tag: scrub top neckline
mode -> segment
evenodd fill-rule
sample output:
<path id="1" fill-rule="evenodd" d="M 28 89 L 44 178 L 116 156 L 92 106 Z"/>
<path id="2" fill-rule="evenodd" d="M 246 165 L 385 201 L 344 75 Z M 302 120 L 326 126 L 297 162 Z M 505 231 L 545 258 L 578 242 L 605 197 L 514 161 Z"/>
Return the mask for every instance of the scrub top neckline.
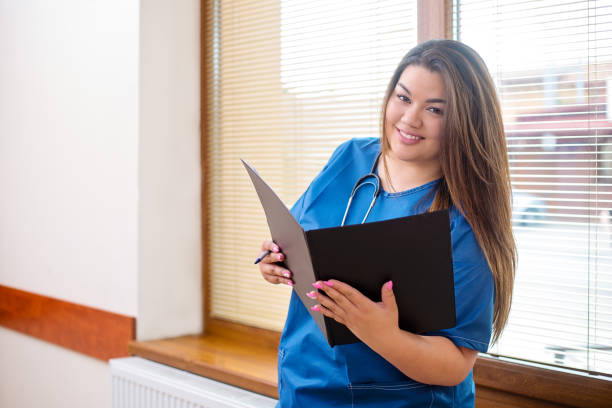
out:
<path id="1" fill-rule="evenodd" d="M 381 183 L 380 189 L 382 197 L 391 198 L 398 198 L 404 196 L 410 195 L 428 188 L 437 183 L 443 178 L 441 177 L 436 179 L 419 186 L 406 190 L 398 192 L 388 192 L 383 188 Z M 380 177 L 378 173 L 378 168 L 374 169 L 374 174 Z M 381 153 L 380 150 L 377 153 L 377 155 Z"/>
<path id="2" fill-rule="evenodd" d="M 433 185 L 439 182 L 443 178 L 441 177 L 426 183 L 420 186 L 414 187 L 410 189 L 398 192 L 387 192 L 381 185 L 380 189 L 382 197 L 391 198 L 396 198 L 409 195 L 429 188 Z M 378 171 L 376 169 L 375 174 L 378 175 Z"/>
<path id="3" fill-rule="evenodd" d="M 433 185 L 439 182 L 442 179 L 440 178 L 433 180 L 424 184 L 420 186 L 399 192 L 388 192 L 381 187 L 381 196 L 389 198 L 396 198 L 409 195 L 429 188 Z"/>

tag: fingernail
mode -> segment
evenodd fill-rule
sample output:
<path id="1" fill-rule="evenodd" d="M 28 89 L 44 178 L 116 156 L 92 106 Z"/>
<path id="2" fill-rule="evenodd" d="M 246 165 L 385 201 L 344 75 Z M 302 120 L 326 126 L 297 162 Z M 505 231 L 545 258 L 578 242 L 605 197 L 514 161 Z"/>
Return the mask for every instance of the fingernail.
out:
<path id="1" fill-rule="evenodd" d="M 312 284 L 312 286 L 318 289 L 322 289 L 323 287 L 321 283 L 320 282 L 316 282 Z"/>
<path id="2" fill-rule="evenodd" d="M 316 298 L 316 292 L 314 291 L 312 291 L 305 294 L 310 298 L 314 298 L 312 299 Z"/>
<path id="3" fill-rule="evenodd" d="M 293 286 L 295 284 L 290 280 L 289 280 L 285 283 L 289 286 Z"/>
<path id="4" fill-rule="evenodd" d="M 278 252 L 279 250 L 278 246 L 274 246 L 273 249 L 274 252 Z"/>
<path id="5" fill-rule="evenodd" d="M 312 306 L 311 309 L 311 310 L 316 311 L 320 311 L 320 306 L 318 305 L 314 305 L 316 306 Z"/>
<path id="6" fill-rule="evenodd" d="M 324 284 L 331 287 L 333 286 L 333 282 L 329 281 L 323 281 Z"/>
<path id="7" fill-rule="evenodd" d="M 283 275 L 284 276 L 287 278 L 290 278 L 291 277 L 291 273 L 289 272 L 284 272 Z"/>
<path id="8" fill-rule="evenodd" d="M 393 282 L 392 281 L 388 281 L 386 285 L 387 290 L 392 290 L 393 284 Z"/>
<path id="9" fill-rule="evenodd" d="M 282 261 L 284 257 L 283 254 L 279 254 L 278 256 L 278 260 L 281 261 Z"/>

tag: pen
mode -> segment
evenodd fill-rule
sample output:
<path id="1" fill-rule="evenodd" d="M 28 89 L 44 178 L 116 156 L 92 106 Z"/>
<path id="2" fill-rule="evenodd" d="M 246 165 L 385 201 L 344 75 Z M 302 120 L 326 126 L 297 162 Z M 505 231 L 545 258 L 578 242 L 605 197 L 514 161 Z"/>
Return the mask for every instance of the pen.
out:
<path id="1" fill-rule="evenodd" d="M 270 250 L 266 250 L 262 252 L 255 261 L 254 264 L 258 264 L 263 258 L 271 253 L 271 251 Z"/>

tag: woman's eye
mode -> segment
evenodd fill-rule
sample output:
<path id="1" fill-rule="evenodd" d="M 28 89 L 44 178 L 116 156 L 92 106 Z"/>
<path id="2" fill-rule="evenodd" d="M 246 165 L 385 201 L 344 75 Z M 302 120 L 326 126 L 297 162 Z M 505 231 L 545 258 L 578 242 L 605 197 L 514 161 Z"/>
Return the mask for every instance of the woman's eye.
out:
<path id="1" fill-rule="evenodd" d="M 443 113 L 443 111 L 439 108 L 434 107 L 430 107 L 429 110 L 433 113 L 437 114 L 438 115 L 442 115 Z"/>
<path id="2" fill-rule="evenodd" d="M 398 99 L 399 99 L 404 102 L 410 102 L 410 99 L 406 96 L 401 94 L 397 94 Z"/>

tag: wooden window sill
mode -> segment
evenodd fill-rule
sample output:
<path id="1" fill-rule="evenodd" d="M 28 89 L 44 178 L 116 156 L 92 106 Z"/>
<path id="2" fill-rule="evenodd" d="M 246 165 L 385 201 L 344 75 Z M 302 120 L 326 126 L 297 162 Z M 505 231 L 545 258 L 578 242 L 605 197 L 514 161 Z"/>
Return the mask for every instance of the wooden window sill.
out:
<path id="1" fill-rule="evenodd" d="M 491 357 L 479 357 L 474 367 L 474 379 L 476 386 L 476 406 L 501 408 L 522 407 L 526 408 L 535 407 L 541 408 L 548 407 L 579 407 L 583 408 L 598 407 L 609 407 L 612 400 L 612 378 L 591 376 L 567 370 L 548 368 L 534 364 L 513 362 L 506 359 Z"/>
<path id="2" fill-rule="evenodd" d="M 129 350 L 131 354 L 232 385 L 274 398 L 278 398 L 277 383 L 277 353 L 280 334 L 259 329 L 242 327 L 217 321 L 209 334 L 189 335 L 173 338 L 148 341 L 134 341 L 129 344 Z"/>
<path id="3" fill-rule="evenodd" d="M 209 334 L 183 336 L 174 338 L 129 343 L 129 352 L 135 355 L 278 399 L 277 386 L 277 350 L 280 337 L 277 333 L 215 320 L 208 324 Z M 476 385 L 476 407 L 517 407 L 609 407 L 612 400 L 612 381 L 607 378 L 601 378 L 510 362 L 495 358 L 479 357 L 474 368 L 474 378 Z"/>

